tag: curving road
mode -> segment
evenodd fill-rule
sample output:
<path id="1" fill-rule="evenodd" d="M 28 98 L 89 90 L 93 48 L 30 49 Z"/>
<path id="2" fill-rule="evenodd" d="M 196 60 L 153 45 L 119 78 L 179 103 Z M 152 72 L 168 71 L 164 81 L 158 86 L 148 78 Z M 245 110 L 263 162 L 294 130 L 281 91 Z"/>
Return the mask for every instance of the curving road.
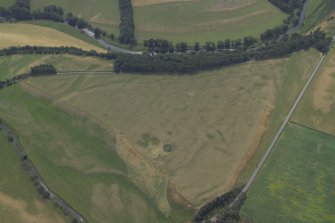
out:
<path id="1" fill-rule="evenodd" d="M 290 34 L 294 32 L 302 26 L 304 25 L 304 22 L 307 8 L 309 1 L 310 0 L 306 0 L 302 9 L 299 20 L 298 24 L 294 27 L 293 27 L 286 32 L 286 34 Z"/>
<path id="2" fill-rule="evenodd" d="M 81 30 L 90 37 L 94 39 L 105 48 L 111 51 L 120 52 L 120 53 L 133 54 L 137 54 L 139 55 L 143 53 L 139 51 L 133 51 L 118 47 L 109 43 L 108 43 L 102 39 L 96 39 L 95 36 L 94 32 L 86 28 Z"/>

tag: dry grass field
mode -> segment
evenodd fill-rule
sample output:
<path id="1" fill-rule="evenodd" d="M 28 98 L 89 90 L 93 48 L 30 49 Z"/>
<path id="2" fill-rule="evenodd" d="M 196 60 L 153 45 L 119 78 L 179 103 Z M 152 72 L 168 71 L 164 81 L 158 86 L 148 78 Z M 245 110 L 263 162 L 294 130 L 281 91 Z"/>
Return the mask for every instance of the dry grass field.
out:
<path id="1" fill-rule="evenodd" d="M 85 50 L 95 50 L 99 52 L 104 52 L 105 50 L 96 46 L 90 44 L 59 31 L 49 28 L 28 24 L 0 24 L 0 48 L 7 48 L 11 46 L 23 46 L 27 45 L 36 46 L 70 46 L 84 49 Z"/>
<path id="2" fill-rule="evenodd" d="M 335 113 L 335 65 L 335 51 L 333 48 L 329 54 L 324 64 L 317 75 L 316 78 L 307 93 L 297 110 L 292 120 L 317 129 L 331 134 L 335 136 L 335 121 L 334 117 Z"/>
<path id="3" fill-rule="evenodd" d="M 292 98 L 307 77 L 307 74 L 314 63 L 317 55 L 314 51 L 307 53 L 299 53 L 289 59 L 271 60 L 241 65 L 191 76 L 141 76 L 124 74 L 120 75 L 104 74 L 72 75 L 60 75 L 53 77 L 43 77 L 31 79 L 25 89 L 37 89 L 42 95 L 50 97 L 57 105 L 69 104 L 100 122 L 104 126 L 111 127 L 126 137 L 134 151 L 148 162 L 141 165 L 136 157 L 129 163 L 127 156 L 120 156 L 127 165 L 129 171 L 135 165 L 145 166 L 144 171 L 150 170 L 154 165 L 162 169 L 162 173 L 168 173 L 168 182 L 169 198 L 186 206 L 197 206 L 220 194 L 234 186 L 248 161 L 260 144 L 269 125 L 274 123 L 269 118 L 274 108 L 287 108 L 291 101 L 280 97 L 286 97 L 287 92 L 291 92 Z M 159 196 L 165 196 L 161 189 L 168 186 L 164 183 L 159 188 L 144 188 L 151 198 Z M 151 175 L 144 173 L 136 182 L 151 181 Z M 173 149 L 170 153 L 163 150 L 164 143 L 170 143 Z M 160 179 L 165 183 L 166 174 L 161 174 Z M 272 119 L 280 120 L 280 113 Z M 145 187 L 150 187 L 149 184 L 138 183 Z M 151 174 L 160 173 L 156 171 Z"/>

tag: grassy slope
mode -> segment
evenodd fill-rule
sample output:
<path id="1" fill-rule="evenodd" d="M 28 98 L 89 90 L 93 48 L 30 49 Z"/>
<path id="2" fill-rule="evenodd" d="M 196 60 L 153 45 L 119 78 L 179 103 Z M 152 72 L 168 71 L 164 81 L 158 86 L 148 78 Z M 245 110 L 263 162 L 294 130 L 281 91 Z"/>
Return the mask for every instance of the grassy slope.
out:
<path id="1" fill-rule="evenodd" d="M 61 69 L 63 71 L 105 71 L 112 70 L 112 62 L 110 61 L 86 57 L 77 57 L 69 55 L 15 55 L 11 56 L 0 57 L 0 80 L 4 80 L 25 72 L 29 72 L 31 67 L 35 65 L 46 63 L 52 63 L 57 69 Z"/>
<path id="2" fill-rule="evenodd" d="M 333 48 L 326 59 L 325 63 L 320 70 L 310 88 L 307 92 L 302 102 L 298 108 L 293 118 L 294 121 L 298 122 L 303 124 L 329 133 L 335 135 L 335 96 L 334 98 L 335 90 L 335 66 L 334 62 L 335 58 L 335 51 Z"/>
<path id="3" fill-rule="evenodd" d="M 51 202 L 44 200 L 40 194 L 36 190 L 30 178 L 28 173 L 24 171 L 18 156 L 15 151 L 15 147 L 8 142 L 5 131 L 0 131 L 0 164 L 1 162 L 0 175 L 1 180 L 0 187 L 0 218 L 6 222 L 17 223 L 25 222 L 29 223 L 38 222 L 40 223 L 45 222 L 64 223 L 70 220 L 65 218 L 62 212 L 54 207 Z"/>
<path id="4" fill-rule="evenodd" d="M 196 1 L 160 4 L 156 5 L 136 7 L 134 9 L 135 14 L 136 34 L 137 39 L 141 42 L 145 39 L 154 38 L 159 38 L 168 39 L 172 41 L 186 41 L 192 45 L 195 41 L 199 41 L 203 44 L 207 41 L 216 41 L 228 38 L 234 39 L 241 38 L 248 35 L 257 36 L 265 30 L 280 24 L 285 17 L 279 10 L 274 7 L 267 1 L 257 1 L 246 6 L 239 8 L 239 4 L 245 4 L 245 2 L 237 3 L 237 8 L 230 10 L 224 11 L 225 7 L 219 4 L 224 4 L 228 1 L 206 0 L 201 1 Z"/>
<path id="5" fill-rule="evenodd" d="M 335 137 L 310 129 L 290 124 L 285 130 L 268 161 L 250 191 L 242 212 L 251 222 L 266 223 L 270 220 L 274 223 L 308 223 L 335 222 L 335 195 L 332 189 L 335 182 L 335 177 L 334 173 L 335 163 L 333 162 Z"/>
<path id="6" fill-rule="evenodd" d="M 46 46 L 71 46 L 81 48 L 85 50 L 95 50 L 99 52 L 105 52 L 102 48 L 87 43 L 74 37 L 54 29 L 39 26 L 28 24 L 16 23 L 18 24 L 0 24 L 0 48 L 6 48 L 12 46 L 23 46 L 27 45 Z"/>
<path id="7" fill-rule="evenodd" d="M 335 1 L 331 0 L 310 0 L 309 3 L 306 14 L 306 19 L 304 23 L 304 25 L 301 29 L 301 32 L 307 32 L 314 28 L 321 23 L 321 21 L 325 19 L 335 8 Z"/>
<path id="8" fill-rule="evenodd" d="M 16 130 L 20 134 L 22 143 L 34 163 L 50 187 L 74 207 L 80 211 L 90 222 L 110 222 L 114 219 L 118 222 L 167 222 L 149 200 L 125 178 L 125 166 L 115 153 L 113 135 L 103 130 L 86 118 L 81 118 L 76 115 L 72 115 L 59 109 L 49 100 L 31 96 L 18 85 L 1 91 L 0 116 L 9 122 Z"/>
<path id="9" fill-rule="evenodd" d="M 79 30 L 75 28 L 70 26 L 63 23 L 54 22 L 50 21 L 28 21 L 30 22 L 25 22 L 27 23 L 40 26 L 52 28 L 65 33 L 76 38 L 95 46 L 102 48 L 102 46 L 95 40 L 83 33 Z"/>
<path id="10" fill-rule="evenodd" d="M 114 126 L 127 135 L 139 151 L 151 159 L 156 160 L 170 173 L 171 181 L 178 191 L 188 200 L 197 205 L 215 196 L 232 187 L 241 168 L 257 147 L 267 127 L 278 126 L 288 107 L 305 80 L 318 55 L 314 50 L 308 53 L 299 53 L 289 59 L 264 61 L 245 65 L 240 65 L 193 76 L 180 77 L 164 76 L 106 75 L 91 76 L 75 75 L 33 79 L 31 84 L 50 94 L 55 95 L 60 101 L 69 102 Z M 167 141 L 175 142 L 176 148 L 171 154 L 160 153 L 161 145 Z M 147 135 L 157 138 L 159 143 L 146 142 Z M 268 123 L 268 117 L 274 107 L 271 117 L 272 122 Z M 265 139 L 271 138 L 272 131 L 270 131 Z"/>
<path id="11" fill-rule="evenodd" d="M 66 13 L 68 12 L 72 12 L 84 18 L 88 21 L 94 26 L 98 25 L 108 31 L 112 31 L 113 33 L 118 35 L 118 26 L 120 21 L 119 19 L 119 15 L 118 0 L 97 0 L 93 1 L 91 0 L 31 0 L 31 5 L 33 9 L 41 8 L 47 5 L 54 4 L 63 7 Z"/>
<path id="12" fill-rule="evenodd" d="M 121 222 L 180 222 L 190 218 L 190 212 L 185 212 L 184 209 L 172 203 L 173 217 L 169 219 L 164 218 L 151 202 L 129 182 L 120 170 L 115 170 L 109 166 L 121 161 L 105 155 L 98 155 L 100 150 L 110 153 L 114 146 L 114 133 L 107 135 L 111 139 L 105 140 L 103 131 L 95 130 L 85 131 L 91 127 L 86 119 L 76 118 L 57 109 L 50 104 L 47 99 L 43 100 L 38 98 L 32 97 L 17 86 L 9 92 L 4 93 L 7 89 L 0 92 L 3 100 L 0 107 L 0 116 L 7 116 L 9 120 L 16 120 L 10 123 L 19 128 L 18 132 L 26 135 L 28 142 L 24 143 L 28 150 L 33 147 L 36 152 L 34 161 L 45 176 L 46 180 L 55 191 L 65 198 L 68 202 L 79 210 L 92 222 L 108 222 L 112 219 L 117 219 Z M 51 63 L 64 71 L 78 70 L 83 71 L 98 71 L 111 69 L 111 61 L 90 58 L 61 55 L 42 56 L 38 55 L 16 55 L 8 57 L 0 57 L 0 63 L 13 66 L 18 70 L 27 70 L 32 64 L 45 63 Z M 29 127 L 33 121 L 35 127 L 41 127 L 41 132 L 31 135 Z M 44 151 L 46 142 L 51 144 L 48 151 Z M 7 69 L 2 69 L 1 77 L 6 75 Z M 65 117 L 66 124 L 60 122 L 61 117 Z M 75 187 L 82 188 L 75 193 L 73 192 Z M 51 123 L 55 120 L 60 124 L 56 126 Z M 47 161 L 42 157 L 49 157 L 53 161 Z M 19 114 L 11 113 L 11 109 L 21 113 Z M 71 148 L 71 152 L 62 150 L 65 148 Z M 142 211 L 140 214 L 136 214 L 140 206 Z M 101 149 L 91 153 L 92 148 Z M 52 177 L 60 177 L 56 182 Z M 24 120 L 25 125 L 17 124 Z M 86 165 L 78 164 L 83 160 Z M 99 137 L 91 136 L 98 133 Z M 48 131 L 48 136 L 42 134 Z M 22 63 L 22 61 L 29 61 L 29 63 Z M 52 125 L 53 132 L 49 129 Z M 75 131 L 78 127 L 81 131 Z M 73 112 L 71 105 L 70 113 Z M 76 179 L 75 182 L 69 179 Z M 55 158 L 56 153 L 59 157 Z M 79 185 L 86 185 L 85 187 Z"/>

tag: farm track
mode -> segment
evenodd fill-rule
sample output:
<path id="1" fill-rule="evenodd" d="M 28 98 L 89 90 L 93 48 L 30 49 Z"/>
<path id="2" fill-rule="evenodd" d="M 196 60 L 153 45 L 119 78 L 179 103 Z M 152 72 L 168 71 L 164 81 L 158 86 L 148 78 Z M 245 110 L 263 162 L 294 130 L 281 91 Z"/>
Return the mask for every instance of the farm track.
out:
<path id="1" fill-rule="evenodd" d="M 292 116 L 294 112 L 300 103 L 308 88 L 314 78 L 316 74 L 319 70 L 325 59 L 327 55 L 327 54 L 321 56 L 318 62 L 309 77 L 305 85 L 294 103 L 291 108 L 289 112 L 284 119 L 282 124 L 275 135 L 273 139 L 262 158 L 258 163 L 254 171 L 244 187 L 241 192 L 241 193 L 245 193 L 250 189 L 256 178 L 263 166 L 265 162 L 269 157 L 274 148 L 274 147 L 282 133 Z M 335 39 L 335 35 L 330 45 L 331 46 Z"/>

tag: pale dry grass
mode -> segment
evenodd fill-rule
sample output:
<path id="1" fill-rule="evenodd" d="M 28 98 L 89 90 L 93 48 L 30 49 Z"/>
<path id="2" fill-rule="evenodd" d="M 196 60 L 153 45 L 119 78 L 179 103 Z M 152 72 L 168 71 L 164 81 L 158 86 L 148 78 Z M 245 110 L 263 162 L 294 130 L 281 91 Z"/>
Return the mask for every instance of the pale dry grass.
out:
<path id="1" fill-rule="evenodd" d="M 48 214 L 44 214 L 45 209 L 43 204 L 36 200 L 34 203 L 37 208 L 38 212 L 38 213 L 34 214 L 29 212 L 28 209 L 29 209 L 27 203 L 22 200 L 14 198 L 5 194 L 1 192 L 0 193 L 0 208 L 9 209 L 7 210 L 13 211 L 16 213 L 16 217 L 18 217 L 22 222 L 29 223 L 66 223 L 63 219 L 58 216 L 54 215 L 50 216 Z M 5 221 L 7 220 L 3 219 L 1 219 Z"/>
<path id="2" fill-rule="evenodd" d="M 83 77 L 75 76 L 70 77 L 60 76 L 55 80 L 41 78 L 30 80 L 31 84 L 57 96 L 57 102 L 69 102 L 112 125 L 127 136 L 134 145 L 141 140 L 143 134 L 148 133 L 159 138 L 161 142 L 169 141 L 174 143 L 177 147 L 170 154 L 161 156 L 157 154 L 158 147 L 142 148 L 136 144 L 133 148 L 148 157 L 154 157 L 157 163 L 170 173 L 170 182 L 185 199 L 193 204 L 198 205 L 229 189 L 234 183 L 242 164 L 247 162 L 245 155 L 249 150 L 254 150 L 259 139 L 263 133 L 268 115 L 269 104 L 273 106 L 275 95 L 274 80 L 279 81 L 282 61 L 267 61 L 213 72 L 209 74 L 190 77 L 163 77 L 159 76 L 141 77 L 127 75 L 117 76 L 113 75 L 96 78 L 92 76 Z M 72 83 L 76 82 L 80 79 L 80 87 L 74 92 L 70 91 Z M 272 76 L 264 79 L 261 74 Z"/>
<path id="3" fill-rule="evenodd" d="M 127 137 L 128 146 L 119 148 L 119 155 L 127 164 L 128 170 L 141 169 L 140 173 L 132 172 L 138 177 L 136 185 L 152 197 L 149 193 L 157 194 L 151 183 L 152 177 L 165 179 L 165 174 L 160 174 L 153 169 L 156 164 L 163 173 L 167 173 L 171 192 L 180 196 L 173 199 L 182 203 L 197 206 L 230 189 L 234 186 L 242 170 L 257 149 L 265 133 L 269 127 L 269 117 L 275 107 L 284 81 L 292 75 L 299 75 L 301 79 L 305 80 L 309 68 L 315 61 L 313 54 L 310 56 L 299 56 L 294 59 L 271 60 L 235 66 L 192 76 L 141 76 L 124 74 L 120 75 L 60 75 L 53 77 L 40 77 L 29 80 L 31 87 L 40 88 L 46 96 L 53 95 L 54 101 L 58 105 L 71 104 L 76 109 L 99 121 L 103 127 L 114 129 Z M 145 134 L 158 138 L 160 142 L 155 145 L 151 143 L 146 147 L 141 142 Z M 163 154 L 162 149 L 163 142 L 171 142 L 174 146 L 172 152 Z M 130 156 L 134 152 L 135 156 Z"/>
<path id="4" fill-rule="evenodd" d="M 335 134 L 335 121 L 334 117 L 335 111 L 335 65 L 335 52 L 333 48 L 328 54 L 328 58 L 327 58 L 317 74 L 311 86 L 304 97 L 294 117 L 294 121 L 317 129 L 331 134 Z"/>
<path id="5" fill-rule="evenodd" d="M 28 24 L 21 24 L 0 24 L 0 48 L 7 48 L 13 46 L 24 46 L 28 45 L 33 46 L 45 46 L 50 47 L 65 46 L 81 48 L 85 50 L 95 50 L 99 52 L 104 52 L 105 50 L 101 48 L 91 45 L 81 40 L 75 38 L 62 32 L 52 29 L 44 27 Z"/>

